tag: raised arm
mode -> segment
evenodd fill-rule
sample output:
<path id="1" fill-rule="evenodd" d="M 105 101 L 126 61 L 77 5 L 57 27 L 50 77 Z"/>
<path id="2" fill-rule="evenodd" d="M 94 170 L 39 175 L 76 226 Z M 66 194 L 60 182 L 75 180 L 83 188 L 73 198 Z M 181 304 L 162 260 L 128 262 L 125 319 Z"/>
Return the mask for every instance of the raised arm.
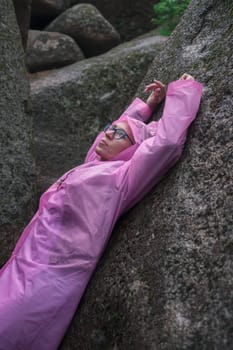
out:
<path id="1" fill-rule="evenodd" d="M 176 162 L 180 158 L 187 134 L 188 128 L 196 116 L 200 103 L 202 91 L 202 85 L 194 80 L 190 80 L 182 79 L 169 84 L 167 92 L 163 115 L 157 124 L 157 130 L 155 136 L 149 138 L 142 142 L 130 161 L 127 177 L 128 186 L 126 204 L 126 209 L 132 206 L 144 196 Z"/>
<path id="2" fill-rule="evenodd" d="M 165 93 L 165 85 L 159 81 L 158 80 L 154 80 L 151 84 L 147 85 L 145 89 L 145 92 L 151 92 L 148 98 L 147 99 L 146 103 L 139 98 L 136 98 L 121 116 L 118 120 L 123 120 L 127 117 L 130 117 L 145 122 L 149 119 L 153 111 L 158 104 L 164 99 Z"/>
<path id="3" fill-rule="evenodd" d="M 145 92 L 151 92 L 146 102 L 143 101 L 139 98 L 135 98 L 126 110 L 122 114 L 118 119 L 114 121 L 114 124 L 121 122 L 130 118 L 138 120 L 145 122 L 149 119 L 153 111 L 157 104 L 161 102 L 164 98 L 165 94 L 165 85 L 155 79 L 152 83 L 146 86 Z M 102 131 L 97 137 L 94 142 L 87 154 L 85 161 L 86 162 L 96 159 L 97 156 L 95 152 L 96 147 L 103 136 Z M 152 123 L 157 124 L 157 121 Z"/>

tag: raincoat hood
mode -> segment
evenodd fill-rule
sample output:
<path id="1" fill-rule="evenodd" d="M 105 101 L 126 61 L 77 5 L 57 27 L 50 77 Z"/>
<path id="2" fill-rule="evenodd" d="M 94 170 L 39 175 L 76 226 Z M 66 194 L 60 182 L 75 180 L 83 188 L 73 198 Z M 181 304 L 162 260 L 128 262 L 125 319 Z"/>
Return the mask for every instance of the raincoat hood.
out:
<path id="1" fill-rule="evenodd" d="M 122 160 L 126 161 L 130 159 L 131 159 L 135 152 L 143 141 L 152 136 L 154 136 L 154 129 L 153 127 L 153 132 L 150 127 L 143 122 L 139 120 L 131 118 L 132 117 L 126 117 L 121 121 L 127 122 L 132 132 L 135 143 L 131 146 L 119 153 L 110 160 Z"/>
<path id="2" fill-rule="evenodd" d="M 152 113 L 151 108 L 144 102 L 140 98 L 136 98 L 120 117 L 119 119 L 115 120 L 115 123 L 120 122 L 126 122 L 129 126 L 132 132 L 135 143 L 131 146 L 116 155 L 109 160 L 114 161 L 118 161 L 116 160 L 126 161 L 130 160 L 143 141 L 148 138 L 155 135 L 155 129 L 157 130 L 155 123 L 157 122 L 153 122 L 148 125 L 147 126 L 144 122 L 148 121 Z M 96 147 L 100 141 L 104 134 L 102 131 L 95 140 L 86 157 L 85 162 L 96 160 L 101 160 L 99 155 L 97 155 L 95 151 Z M 151 127 L 152 124 L 154 125 Z"/>

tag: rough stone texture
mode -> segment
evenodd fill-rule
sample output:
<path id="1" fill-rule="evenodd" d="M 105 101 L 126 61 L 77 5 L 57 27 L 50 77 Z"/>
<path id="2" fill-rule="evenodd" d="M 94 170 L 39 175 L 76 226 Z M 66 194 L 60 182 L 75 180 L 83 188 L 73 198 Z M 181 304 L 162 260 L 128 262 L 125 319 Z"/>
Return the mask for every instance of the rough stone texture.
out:
<path id="1" fill-rule="evenodd" d="M 145 1 L 137 0 L 110 0 L 112 1 L 106 0 L 71 0 L 71 5 L 79 3 L 89 3 L 95 6 L 103 15 L 114 27 L 119 33 L 123 41 L 129 40 L 149 31 L 153 29 L 153 25 L 150 20 L 154 17 L 153 6 L 160 0 L 143 0 Z"/>
<path id="2" fill-rule="evenodd" d="M 32 198 L 34 195 L 34 163 L 32 157 L 31 135 L 32 127 L 31 119 L 28 112 L 29 86 L 26 76 L 26 70 L 24 64 L 24 53 L 22 48 L 19 30 L 17 24 L 12 1 L 6 0 L 1 0 L 0 5 L 0 91 L 0 174 L 1 179 L 0 186 L 0 248 L 0 264 L 2 264 L 10 254 L 17 238 L 19 237 L 22 227 L 28 219 L 32 210 Z"/>
<path id="3" fill-rule="evenodd" d="M 90 284 L 61 348 L 65 350 L 79 349 L 92 350 L 114 349 L 123 350 L 175 350 L 189 349 L 204 350 L 217 349 L 228 350 L 232 348 L 233 340 L 233 303 L 232 292 L 233 288 L 232 237 L 232 143 L 233 75 L 232 59 L 233 47 L 233 29 L 232 25 L 233 7 L 232 1 L 193 0 L 178 27 L 167 43 L 165 47 L 156 57 L 147 76 L 138 90 L 138 94 L 142 95 L 142 87 L 154 77 L 166 82 L 178 77 L 186 70 L 202 81 L 205 87 L 201 109 L 197 119 L 191 127 L 186 147 L 181 160 L 146 198 L 121 220 L 115 230 L 109 246 Z"/>
<path id="4" fill-rule="evenodd" d="M 46 27 L 46 31 L 53 31 L 63 33 L 68 35 L 74 38 L 78 44 L 82 49 L 86 57 L 97 55 L 107 51 L 113 47 L 119 44 L 120 40 L 120 36 L 112 26 L 101 14 L 95 7 L 89 4 L 80 4 L 73 7 L 64 12 Z"/>
<path id="5" fill-rule="evenodd" d="M 20 29 L 22 40 L 23 46 L 25 50 L 27 43 L 28 31 L 30 23 L 31 9 L 31 1 L 33 0 L 13 0 L 17 21 Z"/>
<path id="6" fill-rule="evenodd" d="M 30 72 L 37 72 L 43 70 L 57 68 L 62 67 L 81 60 L 85 58 L 81 50 L 76 43 L 72 38 L 64 34 L 51 32 L 30 30 L 29 35 L 26 54 L 26 66 Z"/>
<path id="7" fill-rule="evenodd" d="M 145 74 L 155 54 L 159 50 L 161 43 L 165 41 L 164 37 L 152 37 L 138 40 L 123 44 L 103 55 L 78 62 L 70 66 L 45 74 L 31 82 L 31 93 L 35 130 L 37 167 L 39 175 L 38 181 L 39 191 L 44 190 L 64 172 L 82 162 L 89 146 L 99 130 L 105 126 L 108 121 L 119 116 L 122 110 L 135 91 L 139 83 Z"/>

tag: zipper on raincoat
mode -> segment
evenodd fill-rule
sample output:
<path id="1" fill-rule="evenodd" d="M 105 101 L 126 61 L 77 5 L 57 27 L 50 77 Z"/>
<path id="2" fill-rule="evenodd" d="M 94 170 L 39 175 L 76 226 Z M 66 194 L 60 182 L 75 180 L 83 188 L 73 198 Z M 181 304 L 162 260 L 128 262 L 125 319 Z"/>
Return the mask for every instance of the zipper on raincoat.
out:
<path id="1" fill-rule="evenodd" d="M 69 171 L 67 174 L 57 181 L 57 190 L 58 190 L 64 187 L 63 185 L 64 181 L 68 178 L 68 176 L 74 172 L 74 168 L 73 170 Z"/>

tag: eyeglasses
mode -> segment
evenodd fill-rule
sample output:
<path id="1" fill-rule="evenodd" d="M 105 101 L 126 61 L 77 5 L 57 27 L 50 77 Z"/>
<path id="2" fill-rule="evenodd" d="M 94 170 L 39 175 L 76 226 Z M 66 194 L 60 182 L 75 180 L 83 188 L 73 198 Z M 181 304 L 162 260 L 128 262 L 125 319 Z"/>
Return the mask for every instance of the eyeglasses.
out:
<path id="1" fill-rule="evenodd" d="M 123 139 L 128 138 L 133 145 L 134 143 L 134 142 L 129 136 L 124 129 L 118 128 L 110 123 L 106 125 L 103 131 L 106 133 L 108 130 L 113 131 L 113 138 L 118 139 Z"/>

